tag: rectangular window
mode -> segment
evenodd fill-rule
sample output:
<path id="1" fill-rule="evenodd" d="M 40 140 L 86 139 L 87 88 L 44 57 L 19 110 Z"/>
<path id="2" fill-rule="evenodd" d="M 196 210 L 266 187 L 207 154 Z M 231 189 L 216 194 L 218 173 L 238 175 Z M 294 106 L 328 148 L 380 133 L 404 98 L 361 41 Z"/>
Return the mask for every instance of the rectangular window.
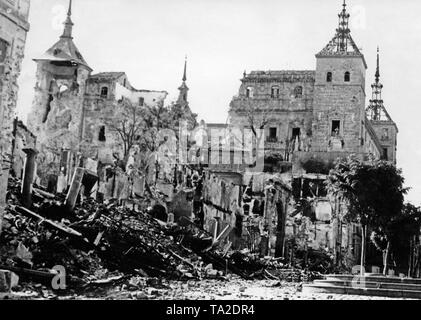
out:
<path id="1" fill-rule="evenodd" d="M 144 106 L 144 99 L 145 98 L 141 97 L 139 99 L 139 106 L 142 106 L 140 107 Z"/>
<path id="2" fill-rule="evenodd" d="M 280 88 L 276 86 L 274 87 L 272 87 L 271 92 L 271 98 L 279 98 L 280 94 Z"/>
<path id="3" fill-rule="evenodd" d="M 299 128 L 293 128 L 292 134 L 292 138 L 295 140 L 298 136 L 298 139 L 301 135 L 301 129 Z"/>
<path id="4" fill-rule="evenodd" d="M 384 130 L 383 128 L 383 131 L 382 135 L 381 140 L 389 140 L 389 131 L 386 127 Z"/>
<path id="5" fill-rule="evenodd" d="M 272 128 L 269 129 L 269 134 L 268 141 L 271 142 L 276 142 L 277 140 L 277 128 L 272 127 Z"/>
<path id="6" fill-rule="evenodd" d="M 339 136 L 340 134 L 341 125 L 341 121 L 337 120 L 333 120 L 332 123 L 332 130 L 331 132 L 332 136 Z"/>
<path id="7" fill-rule="evenodd" d="M 105 126 L 101 126 L 100 129 L 98 139 L 100 142 L 104 142 L 106 141 L 105 130 Z"/>
<path id="8" fill-rule="evenodd" d="M 388 161 L 388 150 L 387 148 L 383 148 L 383 153 L 382 160 Z"/>

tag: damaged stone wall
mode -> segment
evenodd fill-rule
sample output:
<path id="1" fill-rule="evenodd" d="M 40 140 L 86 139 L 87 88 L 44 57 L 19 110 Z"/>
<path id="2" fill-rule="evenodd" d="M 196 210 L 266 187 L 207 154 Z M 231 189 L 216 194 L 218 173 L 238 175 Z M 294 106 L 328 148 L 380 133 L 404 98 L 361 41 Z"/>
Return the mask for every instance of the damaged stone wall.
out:
<path id="1" fill-rule="evenodd" d="M 15 177 L 19 179 L 23 179 L 23 174 L 26 157 L 26 152 L 25 154 L 24 149 L 36 149 L 36 138 L 21 121 L 17 118 L 15 118 L 13 128 L 13 139 L 12 148 L 13 146 L 12 155 L 12 173 Z"/>
<path id="2" fill-rule="evenodd" d="M 256 71 L 244 76 L 238 96 L 233 99 L 230 106 L 230 117 L 232 125 L 250 126 L 249 115 L 256 119 L 255 124 L 258 128 L 264 122 L 266 155 L 278 154 L 288 159 L 288 154 L 295 150 L 306 151 L 311 149 L 314 85 L 315 78 L 314 71 L 278 71 L 260 72 Z"/>
<path id="3" fill-rule="evenodd" d="M 42 179 L 41 183 L 46 184 L 48 175 L 58 175 L 60 171 L 60 160 L 63 150 L 69 150 L 74 153 L 78 152 L 80 147 L 81 135 L 81 126 L 83 119 L 83 110 L 85 87 L 90 71 L 86 66 L 70 64 L 61 65 L 52 61 L 38 61 L 34 99 L 32 109 L 28 119 L 28 125 L 30 129 L 37 137 L 40 154 L 38 158 L 38 176 Z"/>
<path id="4" fill-rule="evenodd" d="M 85 97 L 85 113 L 83 129 L 84 156 L 96 159 L 106 164 L 112 163 L 113 159 L 113 153 L 119 153 L 122 158 L 122 145 L 120 137 L 109 128 L 108 124 L 114 119 L 119 119 L 116 109 L 117 104 L 124 98 L 129 100 L 135 106 L 141 108 L 147 106 L 153 107 L 164 103 L 168 93 L 164 91 L 137 90 L 132 87 L 124 73 L 107 72 L 93 75 L 88 79 Z"/>
<path id="5" fill-rule="evenodd" d="M 20 74 L 26 40 L 26 36 L 29 29 L 28 19 L 30 2 L 29 0 L 23 0 L 18 3 L 5 0 L 0 0 L 0 133 L 1 131 L 0 140 L 0 233 L 2 221 L 8 177 L 10 169 L 13 123 L 18 95 L 18 87 L 17 80 Z"/>
<path id="6" fill-rule="evenodd" d="M 308 249 L 318 250 L 331 253 L 336 261 L 351 267 L 357 263 L 361 250 L 361 239 L 358 224 L 345 222 L 342 218 L 347 211 L 347 207 L 345 203 L 341 203 L 334 197 L 327 192 L 324 183 L 326 179 L 326 175 L 306 174 L 302 174 L 293 176 L 292 191 L 293 196 L 288 209 L 289 213 L 286 224 L 286 232 L 287 242 L 295 244 L 297 250 L 308 251 Z"/>
<path id="7" fill-rule="evenodd" d="M 219 172 L 207 171 L 204 186 L 204 229 L 214 235 L 214 241 L 221 241 L 235 250 L 247 250 L 252 253 L 262 256 L 282 256 L 285 238 L 285 225 L 290 194 L 290 190 L 281 180 L 279 175 L 247 173 L 240 174 L 232 172 Z"/>

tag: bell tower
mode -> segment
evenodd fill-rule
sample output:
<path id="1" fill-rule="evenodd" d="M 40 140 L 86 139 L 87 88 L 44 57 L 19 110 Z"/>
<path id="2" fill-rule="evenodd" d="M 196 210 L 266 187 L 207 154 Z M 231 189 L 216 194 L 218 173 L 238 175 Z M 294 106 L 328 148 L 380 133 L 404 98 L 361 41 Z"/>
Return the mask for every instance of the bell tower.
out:
<path id="1" fill-rule="evenodd" d="M 352 38 L 349 26 L 349 20 L 350 16 L 347 10 L 346 2 L 344 1 L 339 17 L 339 23 L 334 37 L 323 50 L 316 55 L 317 60 L 313 116 L 313 138 L 312 147 L 313 151 L 351 152 L 356 153 L 362 151 L 362 135 L 365 118 L 365 80 L 367 65 L 364 57 Z"/>
<path id="2" fill-rule="evenodd" d="M 37 137 L 37 147 L 40 152 L 39 156 L 38 173 L 41 178 L 51 174 L 57 175 L 60 169 L 60 156 L 66 149 L 71 153 L 76 154 L 79 148 L 82 133 L 83 109 L 86 82 L 92 70 L 87 63 L 76 46 L 73 39 L 72 0 L 69 0 L 69 6 L 63 32 L 58 41 L 39 58 L 34 59 L 37 65 L 35 92 L 31 110 L 28 117 L 28 127 Z"/>

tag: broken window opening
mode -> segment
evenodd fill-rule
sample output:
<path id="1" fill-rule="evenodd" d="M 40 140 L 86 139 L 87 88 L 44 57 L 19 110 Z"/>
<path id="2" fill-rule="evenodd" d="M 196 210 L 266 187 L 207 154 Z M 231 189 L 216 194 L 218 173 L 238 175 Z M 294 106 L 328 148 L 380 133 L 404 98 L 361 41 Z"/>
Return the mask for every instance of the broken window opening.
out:
<path id="1" fill-rule="evenodd" d="M 294 90 L 294 94 L 296 99 L 298 99 L 302 98 L 303 94 L 303 87 L 301 86 L 297 86 Z"/>
<path id="2" fill-rule="evenodd" d="M 301 129 L 299 128 L 293 128 L 292 133 L 292 137 L 294 141 L 297 137 L 299 138 L 301 135 Z"/>
<path id="3" fill-rule="evenodd" d="M 145 98 L 141 97 L 139 99 L 139 106 L 142 106 L 140 107 L 144 106 L 144 99 Z"/>
<path id="4" fill-rule="evenodd" d="M 326 81 L 328 82 L 332 82 L 333 75 L 332 72 L 328 72 L 327 75 Z"/>
<path id="5" fill-rule="evenodd" d="M 345 72 L 344 81 L 346 82 L 350 82 L 350 72 Z"/>
<path id="6" fill-rule="evenodd" d="M 271 97 L 274 98 L 279 98 L 280 94 L 280 88 L 278 86 L 274 86 L 273 88 L 272 86 L 271 93 Z"/>
<path id="7" fill-rule="evenodd" d="M 339 136 L 340 134 L 341 125 L 341 121 L 339 120 L 333 120 L 332 123 L 332 128 L 331 135 L 334 136 Z"/>
<path id="8" fill-rule="evenodd" d="M 48 100 L 45 113 L 43 117 L 42 123 L 46 123 L 46 122 L 48 118 L 48 116 L 51 110 L 51 104 L 53 100 L 54 100 L 53 95 L 50 94 Z"/>
<path id="9" fill-rule="evenodd" d="M 101 98 L 108 98 L 108 88 L 106 87 L 102 87 L 101 90 Z"/>
<path id="10" fill-rule="evenodd" d="M 254 88 L 250 87 L 249 86 L 246 90 L 246 97 L 249 98 L 253 98 L 254 96 Z"/>
<path id="11" fill-rule="evenodd" d="M 105 142 L 106 141 L 105 130 L 105 126 L 101 126 L 99 132 L 98 140 L 101 142 Z"/>
<path id="12" fill-rule="evenodd" d="M 271 128 L 269 128 L 269 133 L 268 142 L 277 142 L 277 128 L 273 127 Z"/>
<path id="13" fill-rule="evenodd" d="M 383 151 L 382 160 L 387 161 L 388 161 L 389 157 L 388 156 L 388 148 L 383 148 Z"/>

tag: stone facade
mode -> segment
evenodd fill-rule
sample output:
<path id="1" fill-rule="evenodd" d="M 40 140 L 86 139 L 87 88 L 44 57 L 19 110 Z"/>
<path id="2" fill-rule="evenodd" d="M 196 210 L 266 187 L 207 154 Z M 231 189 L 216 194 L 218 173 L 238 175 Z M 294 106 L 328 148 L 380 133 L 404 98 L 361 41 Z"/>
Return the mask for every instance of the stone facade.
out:
<path id="1" fill-rule="evenodd" d="M 28 17 L 30 6 L 30 0 L 1 0 L 0 5 L 0 105 L 0 186 L 0 230 L 5 202 L 5 198 L 12 151 L 11 149 L 12 141 L 13 123 L 18 93 L 18 89 L 17 80 L 20 74 L 26 40 L 26 36 L 29 29 Z"/>
<path id="2" fill-rule="evenodd" d="M 40 184 L 49 185 L 60 176 L 68 184 L 71 180 L 75 167 L 86 166 L 93 161 L 104 164 L 113 164 L 116 153 L 122 159 L 122 144 L 116 134 L 112 134 L 107 122 L 119 116 L 117 108 L 118 103 L 125 99 L 137 107 L 163 105 L 168 93 L 163 91 L 137 90 L 131 85 L 124 72 L 107 72 L 92 74 L 92 69 L 86 61 L 75 44 L 72 33 L 73 25 L 71 0 L 67 16 L 64 24 L 64 31 L 58 41 L 40 57 L 33 60 L 37 63 L 36 85 L 32 108 L 28 118 L 28 127 L 37 137 L 37 147 L 40 152 L 37 159 L 37 172 Z M 96 170 L 92 170 L 93 166 L 89 165 L 91 173 L 96 174 Z"/>
<path id="3" fill-rule="evenodd" d="M 297 160 L 297 156 L 309 157 L 302 153 L 308 153 L 325 161 L 330 158 L 329 153 L 345 157 L 350 154 L 356 154 L 364 158 L 371 156 L 378 158 L 384 158 L 392 162 L 396 162 L 396 148 L 397 126 L 390 118 L 379 121 L 373 121 L 366 112 L 366 73 L 367 65 L 364 57 L 355 44 L 348 28 L 348 17 L 345 6 L 340 16 L 343 20 L 333 40 L 320 52 L 316 55 L 316 71 L 254 71 L 244 74 L 238 95 L 231 102 L 229 114 L 232 126 L 252 126 L 265 129 L 265 150 L 267 155 L 275 154 L 285 161 Z"/>
<path id="4" fill-rule="evenodd" d="M 338 158 L 344 158 L 352 154 L 363 160 L 370 158 L 383 159 L 396 163 L 396 149 L 398 128 L 386 111 L 381 96 L 382 85 L 379 81 L 379 61 L 377 67 L 376 80 L 372 87 L 373 95 L 368 108 L 366 98 L 366 73 L 367 65 L 365 59 L 352 38 L 348 26 L 349 15 L 345 3 L 339 16 L 340 20 L 339 26 L 332 41 L 316 55 L 316 67 L 314 71 L 295 71 L 291 70 L 271 71 L 254 71 L 244 73 L 238 95 L 233 98 L 229 111 L 231 127 L 246 127 L 264 130 L 265 163 L 271 161 L 275 158 L 278 163 L 291 163 L 290 169 L 286 174 L 290 178 L 283 181 L 292 186 L 293 198 L 288 207 L 285 236 L 304 251 L 309 248 L 328 250 L 336 256 L 338 253 L 351 264 L 355 262 L 360 252 L 360 241 L 356 232 L 359 226 L 342 223 L 337 217 L 347 208 L 322 191 L 324 179 Z"/>
<path id="5" fill-rule="evenodd" d="M 166 91 L 137 90 L 130 83 L 125 72 L 109 72 L 92 75 L 88 78 L 84 101 L 83 142 L 85 149 L 84 155 L 91 158 L 96 158 L 104 164 L 112 164 L 113 157 L 113 153 L 119 153 L 120 158 L 124 157 L 120 139 L 113 133 L 108 124 L 114 119 L 119 117 L 117 105 L 122 99 L 126 99 L 130 101 L 132 105 L 140 108 L 147 107 L 153 107 L 164 104 L 168 94 Z"/>

